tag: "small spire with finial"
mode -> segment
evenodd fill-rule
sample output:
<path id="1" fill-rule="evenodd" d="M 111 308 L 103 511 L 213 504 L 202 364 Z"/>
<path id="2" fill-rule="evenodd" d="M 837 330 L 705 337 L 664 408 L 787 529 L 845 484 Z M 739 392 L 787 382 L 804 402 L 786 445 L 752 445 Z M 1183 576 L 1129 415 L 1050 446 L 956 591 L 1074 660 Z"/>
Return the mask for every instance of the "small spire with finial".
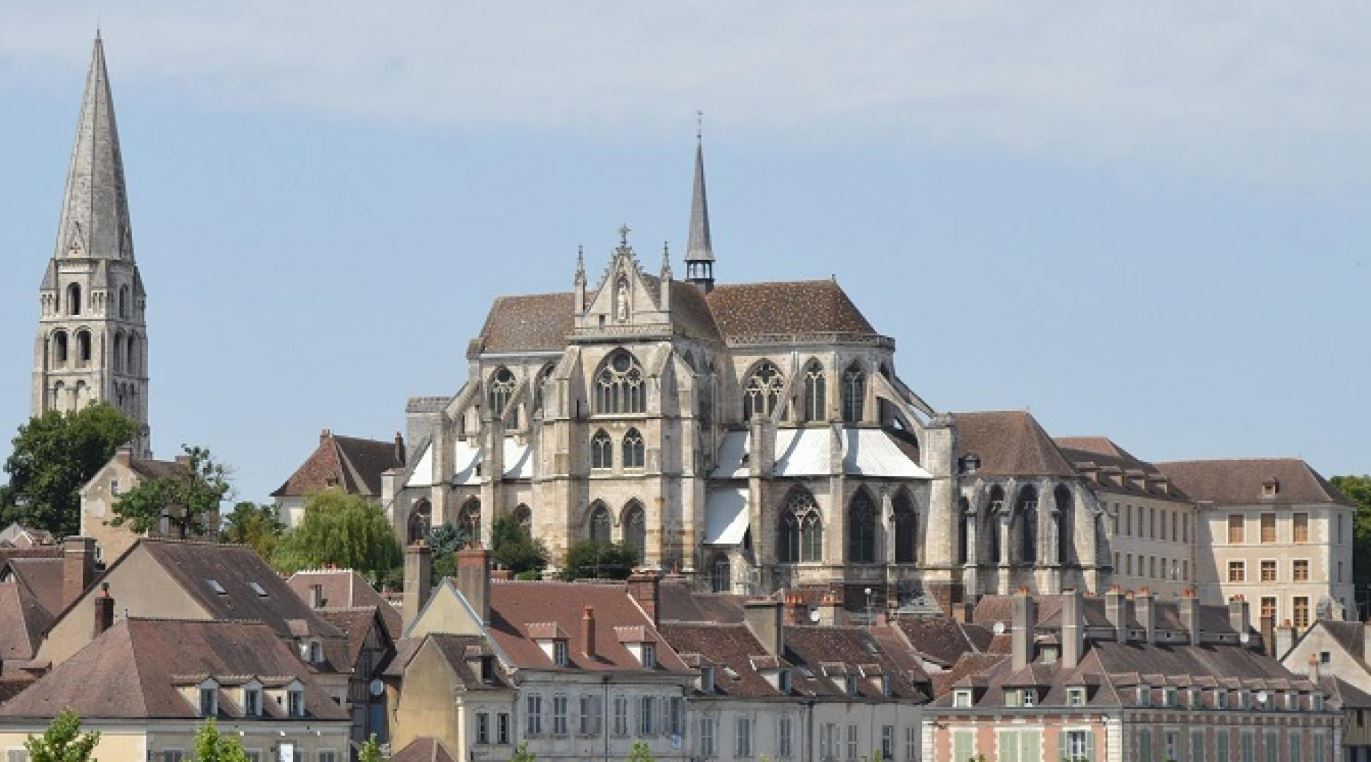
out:
<path id="1" fill-rule="evenodd" d="M 583 245 L 578 245 L 578 249 L 577 264 L 575 276 L 578 282 L 584 282 L 585 278 L 584 253 L 584 249 Z"/>
<path id="2" fill-rule="evenodd" d="M 618 228 L 618 233 L 620 234 L 621 240 L 620 246 L 626 249 L 628 245 L 627 241 L 628 235 L 631 231 L 631 228 L 625 223 Z"/>
<path id="3" fill-rule="evenodd" d="M 703 112 L 698 109 L 696 113 L 697 117 L 697 142 L 702 142 L 703 120 Z"/>
<path id="4" fill-rule="evenodd" d="M 661 280 L 667 280 L 673 277 L 670 261 L 669 242 L 664 241 L 662 254 L 661 275 Z"/>

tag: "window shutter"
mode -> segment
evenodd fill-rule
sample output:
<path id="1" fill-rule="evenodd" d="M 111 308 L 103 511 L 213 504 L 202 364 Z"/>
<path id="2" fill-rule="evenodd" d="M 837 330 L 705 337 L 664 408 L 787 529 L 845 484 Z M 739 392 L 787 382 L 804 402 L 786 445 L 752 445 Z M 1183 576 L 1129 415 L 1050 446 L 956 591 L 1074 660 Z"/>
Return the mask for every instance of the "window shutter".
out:
<path id="1" fill-rule="evenodd" d="M 1095 758 L 1095 734 L 1093 729 L 1086 732 L 1086 757 L 1090 762 L 1094 762 Z"/>
<path id="2" fill-rule="evenodd" d="M 1068 744 L 1069 738 L 1069 732 L 1063 729 L 1059 729 L 1057 734 L 1058 740 L 1058 752 L 1057 759 L 1066 761 L 1075 762 L 1068 757 L 1069 748 Z"/>
<path id="3" fill-rule="evenodd" d="M 1020 762 L 1042 762 L 1042 748 L 1041 731 L 1037 730 L 1027 730 L 1021 732 L 1021 747 Z"/>

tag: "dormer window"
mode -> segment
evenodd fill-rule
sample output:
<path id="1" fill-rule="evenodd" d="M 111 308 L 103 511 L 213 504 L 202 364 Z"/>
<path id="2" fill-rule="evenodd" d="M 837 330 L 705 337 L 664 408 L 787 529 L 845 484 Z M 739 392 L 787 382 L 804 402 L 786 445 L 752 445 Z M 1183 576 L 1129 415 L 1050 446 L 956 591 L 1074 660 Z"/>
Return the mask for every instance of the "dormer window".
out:
<path id="1" fill-rule="evenodd" d="M 1028 688 L 1021 691 L 1022 701 L 1022 706 L 1027 707 L 1032 707 L 1036 706 L 1037 698 L 1037 694 L 1036 689 Z"/>
<path id="2" fill-rule="evenodd" d="M 880 678 L 881 688 L 882 695 L 887 698 L 892 697 L 892 682 L 890 676 L 886 675 L 882 675 Z"/>
<path id="3" fill-rule="evenodd" d="M 567 667 L 569 663 L 567 642 L 564 640 L 555 640 L 553 643 L 553 661 L 556 666 L 561 667 Z"/>
<path id="4" fill-rule="evenodd" d="M 1311 704 L 1314 711 L 1322 712 L 1325 708 L 1324 703 L 1325 699 L 1323 693 L 1313 693 L 1311 699 Z"/>
<path id="5" fill-rule="evenodd" d="M 1177 695 L 1176 688 L 1167 686 L 1163 690 L 1163 706 L 1170 707 L 1176 706 Z"/>
<path id="6" fill-rule="evenodd" d="M 972 453 L 962 457 L 959 462 L 959 472 L 964 475 L 977 473 L 981 466 L 981 460 L 978 455 Z"/>
<path id="7" fill-rule="evenodd" d="M 953 706 L 956 708 L 970 708 L 972 704 L 972 691 L 969 689 L 957 689 L 954 691 Z"/>
<path id="8" fill-rule="evenodd" d="M 258 717 L 262 715 L 262 692 L 260 687 L 252 686 L 244 687 L 244 699 L 243 704 L 244 710 L 244 714 L 249 717 Z"/>
<path id="9" fill-rule="evenodd" d="M 1040 650 L 1040 661 L 1044 664 L 1054 664 L 1058 661 L 1059 655 L 1059 651 L 1057 646 L 1044 644 Z"/>
<path id="10" fill-rule="evenodd" d="M 1228 692 L 1222 688 L 1215 691 L 1215 709 L 1228 709 Z"/>
<path id="11" fill-rule="evenodd" d="M 791 678 L 790 671 L 786 669 L 781 669 L 778 673 L 778 691 L 784 695 L 788 695 L 791 690 Z"/>
<path id="12" fill-rule="evenodd" d="M 1273 476 L 1262 482 L 1262 493 L 1263 497 L 1274 497 L 1279 493 L 1280 485 L 1280 481 Z"/>
<path id="13" fill-rule="evenodd" d="M 858 696 L 858 677 L 854 674 L 846 674 L 845 688 L 848 696 Z"/>
<path id="14" fill-rule="evenodd" d="M 642 643 L 641 662 L 644 669 L 655 669 L 657 664 L 655 644 L 647 643 Z"/>
<path id="15" fill-rule="evenodd" d="M 1075 686 L 1067 688 L 1067 705 L 1073 707 L 1081 707 L 1085 706 L 1086 700 L 1086 692 L 1084 687 Z"/>
<path id="16" fill-rule="evenodd" d="M 306 639 L 299 643 L 300 658 L 310 664 L 321 664 L 324 660 L 322 645 L 318 640 L 310 639 Z"/>
<path id="17" fill-rule="evenodd" d="M 217 696 L 218 692 L 217 685 L 212 682 L 208 682 L 199 688 L 199 713 L 201 717 L 215 717 L 218 713 Z"/>
<path id="18" fill-rule="evenodd" d="M 1137 704 L 1140 706 L 1151 706 L 1151 691 L 1150 687 L 1146 685 L 1142 685 L 1137 688 Z"/>
<path id="19" fill-rule="evenodd" d="M 298 718 L 305 716 L 304 693 L 302 688 L 298 686 L 294 686 L 287 691 L 287 712 L 289 716 Z"/>
<path id="20" fill-rule="evenodd" d="M 708 665 L 700 666 L 700 677 L 699 688 L 702 693 L 711 694 L 715 693 L 715 667 Z"/>
<path id="21" fill-rule="evenodd" d="M 1238 694 L 1238 709 L 1245 709 L 1249 708 L 1248 698 L 1249 696 L 1247 690 L 1240 690 Z"/>

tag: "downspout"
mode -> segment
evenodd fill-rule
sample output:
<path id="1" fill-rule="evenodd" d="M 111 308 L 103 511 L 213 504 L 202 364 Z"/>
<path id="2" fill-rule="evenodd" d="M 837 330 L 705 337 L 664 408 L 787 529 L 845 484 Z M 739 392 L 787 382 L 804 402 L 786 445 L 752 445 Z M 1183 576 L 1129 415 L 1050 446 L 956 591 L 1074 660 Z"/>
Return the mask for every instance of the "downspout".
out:
<path id="1" fill-rule="evenodd" d="M 610 707 L 608 700 L 608 690 L 609 676 L 606 675 L 602 677 L 602 700 L 601 715 L 603 750 L 603 762 L 609 762 L 609 752 L 608 731 Z"/>

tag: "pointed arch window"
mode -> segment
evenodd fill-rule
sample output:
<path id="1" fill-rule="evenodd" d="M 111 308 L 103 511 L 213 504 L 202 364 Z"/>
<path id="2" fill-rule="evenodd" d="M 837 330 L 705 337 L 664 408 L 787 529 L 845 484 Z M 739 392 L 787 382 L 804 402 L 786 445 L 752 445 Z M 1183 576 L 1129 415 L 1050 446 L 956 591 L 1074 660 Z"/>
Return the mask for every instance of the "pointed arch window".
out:
<path id="1" fill-rule="evenodd" d="M 970 533 L 968 529 L 968 518 L 970 511 L 970 505 L 968 499 L 963 497 L 959 499 L 958 550 L 958 564 L 965 564 L 969 561 Z"/>
<path id="2" fill-rule="evenodd" d="M 131 334 L 127 337 L 126 354 L 126 361 L 125 365 L 126 371 L 132 374 L 136 374 L 139 370 L 137 350 L 137 343 L 138 339 L 136 335 Z"/>
<path id="3" fill-rule="evenodd" d="M 118 310 L 120 318 L 128 318 L 129 314 L 129 287 L 125 285 L 120 287 L 118 299 Z"/>
<path id="4" fill-rule="evenodd" d="M 804 420 L 808 422 L 819 422 L 827 419 L 826 402 L 826 380 L 823 367 L 818 360 L 813 360 L 805 366 L 804 377 Z"/>
<path id="5" fill-rule="evenodd" d="M 785 563 L 804 562 L 817 562 L 822 560 L 822 522 L 819 508 L 812 494 L 797 486 L 791 493 L 782 512 L 780 524 L 779 551 L 780 560 Z"/>
<path id="6" fill-rule="evenodd" d="M 1058 545 L 1058 563 L 1066 564 L 1073 560 L 1074 503 L 1069 487 L 1059 484 L 1054 491 L 1054 500 L 1057 511 L 1056 519 L 1058 523 L 1058 531 L 1057 535 Z M 1173 530 L 1173 540 L 1175 539 Z"/>
<path id="7" fill-rule="evenodd" d="M 622 521 L 624 529 L 624 544 L 636 553 L 636 563 L 641 563 L 645 557 L 646 543 L 646 522 L 645 511 L 635 499 L 629 503 L 624 512 Z"/>
<path id="8" fill-rule="evenodd" d="M 906 491 L 901 490 L 892 502 L 895 537 L 895 546 L 894 550 L 896 563 L 915 563 L 918 559 L 918 517 L 911 499 Z"/>
<path id="9" fill-rule="evenodd" d="M 481 528 L 481 505 L 478 499 L 472 498 L 464 504 L 458 515 L 457 527 L 466 537 L 468 543 L 477 544 L 482 541 Z"/>
<path id="10" fill-rule="evenodd" d="M 591 509 L 588 522 L 589 538 L 593 541 L 610 544 L 612 520 L 608 509 L 603 503 L 596 501 Z"/>
<path id="11" fill-rule="evenodd" d="M 117 331 L 113 340 L 112 362 L 113 370 L 117 372 L 122 371 L 125 357 L 125 338 L 122 331 Z"/>
<path id="12" fill-rule="evenodd" d="M 488 393 L 489 401 L 492 413 L 496 418 L 503 415 L 513 395 L 517 381 L 513 373 L 507 367 L 501 366 L 495 370 L 490 379 Z M 512 425 L 517 426 L 517 421 L 512 421 Z"/>
<path id="13" fill-rule="evenodd" d="M 531 534 L 532 526 L 532 513 L 530 507 L 524 504 L 520 504 L 513 510 L 513 517 L 517 524 L 526 532 Z"/>
<path id="14" fill-rule="evenodd" d="M 852 498 L 849 508 L 849 547 L 848 560 L 857 563 L 871 563 L 875 561 L 876 536 L 876 510 L 870 495 L 864 490 L 859 490 Z"/>
<path id="15" fill-rule="evenodd" d="M 843 421 L 851 423 L 860 422 L 863 418 L 863 410 L 865 398 L 865 374 L 857 363 L 852 363 L 844 373 L 842 382 L 843 412 Z"/>
<path id="16" fill-rule="evenodd" d="M 619 350 L 612 355 L 596 378 L 596 412 L 602 414 L 620 414 L 643 413 L 645 409 L 645 388 L 642 370 L 634 358 L 627 351 Z"/>
<path id="17" fill-rule="evenodd" d="M 764 361 L 757 365 L 744 384 L 743 412 L 745 420 L 751 420 L 754 415 L 765 416 L 770 415 L 779 403 L 784 378 L 775 365 L 768 361 Z"/>
<path id="18" fill-rule="evenodd" d="M 554 370 L 554 365 L 549 363 L 540 370 L 536 377 L 533 390 L 534 398 L 533 410 L 541 410 L 544 402 L 544 387 L 548 382 Z"/>
<path id="19" fill-rule="evenodd" d="M 1014 512 L 1015 535 L 1018 542 L 1019 562 L 1032 563 L 1037 561 L 1037 549 L 1038 519 L 1037 515 L 1038 497 L 1036 489 L 1031 486 L 1025 486 L 1019 493 Z"/>
<path id="20" fill-rule="evenodd" d="M 732 592 L 732 585 L 731 564 L 727 554 L 720 552 L 715 555 L 710 567 L 711 590 L 716 593 L 727 593 Z"/>
<path id="21" fill-rule="evenodd" d="M 426 537 L 429 533 L 431 518 L 431 503 L 427 500 L 420 500 L 412 507 L 407 524 L 407 544 L 412 544 Z"/>
<path id="22" fill-rule="evenodd" d="M 995 563 L 1000 563 L 1008 559 L 1004 557 L 1000 534 L 1000 517 L 1004 509 L 1005 495 L 1002 487 L 997 485 L 992 488 L 985 516 L 984 532 L 987 536 L 986 543 L 988 551 L 989 560 Z"/>
<path id="23" fill-rule="evenodd" d="M 82 311 L 82 289 L 80 285 L 76 283 L 71 283 L 67 289 L 67 314 L 72 315 L 80 315 Z"/>
<path id="24" fill-rule="evenodd" d="M 591 468 L 599 470 L 607 470 L 613 468 L 613 441 L 607 432 L 602 429 L 595 433 L 591 440 Z"/>
<path id="25" fill-rule="evenodd" d="M 645 459 L 645 452 L 644 441 L 638 430 L 634 428 L 629 430 L 624 436 L 622 442 L 622 459 L 623 467 L 640 469 L 644 467 Z"/>

